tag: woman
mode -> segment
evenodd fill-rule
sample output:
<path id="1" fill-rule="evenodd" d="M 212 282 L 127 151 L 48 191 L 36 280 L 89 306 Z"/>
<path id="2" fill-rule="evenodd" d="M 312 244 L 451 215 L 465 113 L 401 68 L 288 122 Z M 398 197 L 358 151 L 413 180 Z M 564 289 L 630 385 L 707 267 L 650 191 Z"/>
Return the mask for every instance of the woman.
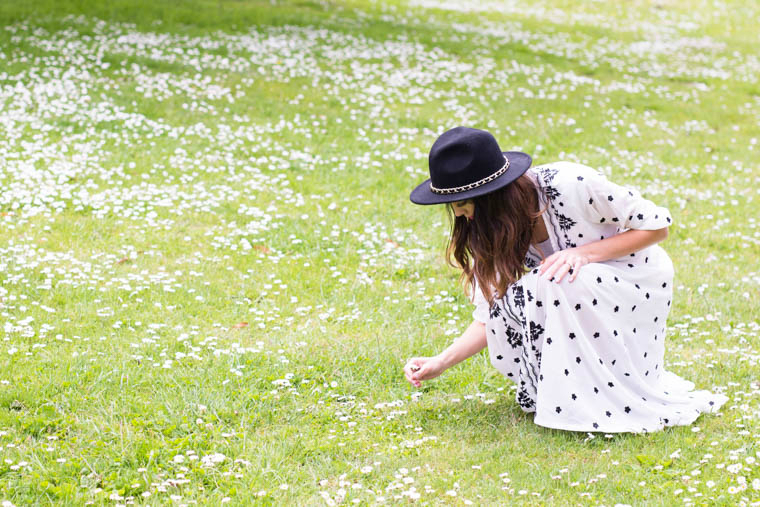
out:
<path id="1" fill-rule="evenodd" d="M 656 244 L 667 237 L 671 214 L 635 192 L 612 183 L 594 169 L 567 161 L 531 168 L 531 157 L 522 152 L 502 152 L 493 136 L 485 131 L 458 126 L 439 136 L 429 154 L 430 178 L 415 188 L 410 197 L 415 204 L 445 203 L 454 216 L 452 237 L 447 251 L 449 262 L 461 268 L 466 287 L 470 287 L 475 306 L 472 323 L 458 340 L 435 357 L 410 358 L 403 370 L 408 381 L 417 387 L 487 346 L 492 364 L 517 384 L 516 400 L 524 412 L 535 412 L 534 422 L 542 426 L 576 431 L 625 432 L 652 432 L 667 426 L 691 424 L 702 412 L 716 412 L 728 398 L 720 394 L 693 390 L 695 384 L 663 369 L 666 320 L 671 306 L 673 266 L 666 252 Z"/>

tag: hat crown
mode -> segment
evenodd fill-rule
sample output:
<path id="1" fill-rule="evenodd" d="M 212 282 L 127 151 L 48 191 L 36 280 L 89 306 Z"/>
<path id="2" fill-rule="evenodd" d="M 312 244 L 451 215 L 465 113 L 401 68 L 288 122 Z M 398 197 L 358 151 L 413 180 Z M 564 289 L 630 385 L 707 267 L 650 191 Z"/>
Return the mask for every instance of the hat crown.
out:
<path id="1" fill-rule="evenodd" d="M 505 165 L 505 157 L 493 135 L 486 131 L 467 127 L 456 127 L 443 133 L 434 143 L 429 154 L 429 168 L 432 185 L 437 188 L 446 189 L 460 187 L 477 182 L 492 175 Z"/>

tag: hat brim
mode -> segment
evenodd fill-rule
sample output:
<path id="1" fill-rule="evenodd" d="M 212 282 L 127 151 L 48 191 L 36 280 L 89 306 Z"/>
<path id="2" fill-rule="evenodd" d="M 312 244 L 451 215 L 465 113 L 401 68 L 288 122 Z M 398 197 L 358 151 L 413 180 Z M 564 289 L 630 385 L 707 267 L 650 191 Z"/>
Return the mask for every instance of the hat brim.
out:
<path id="1" fill-rule="evenodd" d="M 494 191 L 507 185 L 521 176 L 530 166 L 532 162 L 532 158 L 526 153 L 515 151 L 503 152 L 509 161 L 509 167 L 504 173 L 495 179 L 487 183 L 475 188 L 461 192 L 448 194 L 438 194 L 433 192 L 430 187 L 430 179 L 426 180 L 417 186 L 410 194 L 410 199 L 413 203 L 423 205 L 429 205 L 460 201 L 477 197 Z"/>

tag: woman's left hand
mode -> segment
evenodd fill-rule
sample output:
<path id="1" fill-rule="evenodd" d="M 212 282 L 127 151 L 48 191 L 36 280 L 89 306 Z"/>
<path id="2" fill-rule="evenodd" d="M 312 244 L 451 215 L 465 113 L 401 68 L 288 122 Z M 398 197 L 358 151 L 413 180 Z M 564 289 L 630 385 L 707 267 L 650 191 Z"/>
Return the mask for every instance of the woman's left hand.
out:
<path id="1" fill-rule="evenodd" d="M 572 282 L 576 278 L 581 267 L 590 262 L 588 256 L 584 254 L 577 248 L 569 248 L 554 253 L 541 262 L 539 269 L 539 276 L 545 273 L 548 279 L 560 283 L 563 277 L 573 269 L 569 277 L 568 282 Z"/>

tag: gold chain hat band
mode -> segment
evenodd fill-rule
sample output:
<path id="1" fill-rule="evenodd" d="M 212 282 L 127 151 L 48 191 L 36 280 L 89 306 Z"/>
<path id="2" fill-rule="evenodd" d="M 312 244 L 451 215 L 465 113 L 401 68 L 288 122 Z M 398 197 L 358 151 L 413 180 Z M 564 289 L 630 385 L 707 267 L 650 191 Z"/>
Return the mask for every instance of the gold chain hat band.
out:
<path id="1" fill-rule="evenodd" d="M 440 189 L 433 186 L 432 181 L 430 184 L 431 191 L 436 194 L 448 194 L 457 193 L 473 189 L 481 186 L 495 179 L 504 173 L 509 167 L 509 159 L 504 155 L 505 163 L 498 171 L 480 180 L 463 186 L 451 188 Z"/>

